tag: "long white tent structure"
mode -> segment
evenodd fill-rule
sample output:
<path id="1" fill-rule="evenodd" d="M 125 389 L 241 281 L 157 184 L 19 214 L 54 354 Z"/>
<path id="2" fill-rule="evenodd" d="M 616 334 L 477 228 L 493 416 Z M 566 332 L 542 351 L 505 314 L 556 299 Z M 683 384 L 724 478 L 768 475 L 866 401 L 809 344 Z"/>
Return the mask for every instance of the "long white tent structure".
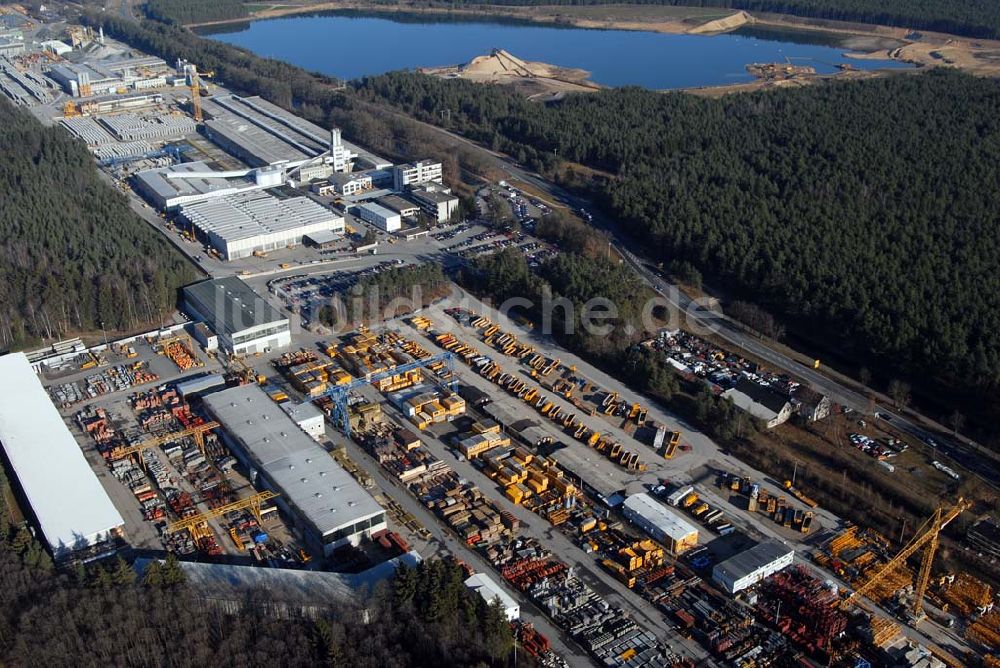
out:
<path id="1" fill-rule="evenodd" d="M 0 357 L 0 439 L 8 466 L 24 501 L 28 504 L 46 542 L 57 559 L 108 540 L 121 532 L 124 521 L 89 465 L 78 445 L 42 386 L 24 353 L 13 353 Z"/>

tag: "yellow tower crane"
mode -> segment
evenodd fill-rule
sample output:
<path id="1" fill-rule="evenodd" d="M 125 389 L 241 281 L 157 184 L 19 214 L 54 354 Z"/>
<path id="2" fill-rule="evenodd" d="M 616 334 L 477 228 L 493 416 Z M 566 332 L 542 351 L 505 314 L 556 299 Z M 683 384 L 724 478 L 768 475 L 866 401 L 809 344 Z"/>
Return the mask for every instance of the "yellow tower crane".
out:
<path id="1" fill-rule="evenodd" d="M 138 456 L 139 464 L 145 468 L 144 460 L 139 455 L 144 450 L 176 441 L 189 436 L 193 437 L 200 450 L 204 455 L 204 434 L 220 426 L 218 422 L 210 421 L 199 425 L 193 426 L 183 430 L 152 438 L 132 446 L 115 449 L 112 453 L 113 459 L 120 459 L 134 455 Z"/>
<path id="2" fill-rule="evenodd" d="M 200 514 L 179 520 L 169 525 L 164 531 L 169 534 L 184 530 L 196 532 L 199 525 L 206 523 L 210 520 L 238 510 L 249 510 L 257 521 L 262 525 L 261 508 L 263 503 L 280 495 L 270 491 L 264 491 L 240 500 L 220 506 Z"/>
<path id="3" fill-rule="evenodd" d="M 933 561 L 939 542 L 939 534 L 946 526 L 963 512 L 972 507 L 972 502 L 960 497 L 951 508 L 938 507 L 932 516 L 921 526 L 908 544 L 892 559 L 861 585 L 848 597 L 842 601 L 841 607 L 846 608 L 855 603 L 861 597 L 875 588 L 919 550 L 924 549 L 916 582 L 915 594 L 911 610 L 916 619 L 923 617 L 923 603 L 931 572 Z"/>
<path id="4" fill-rule="evenodd" d="M 190 79 L 190 87 L 192 98 L 192 107 L 194 120 L 199 123 L 203 121 L 203 118 L 200 99 L 201 95 L 200 89 L 201 85 L 200 81 L 201 77 L 209 78 L 214 76 L 214 72 L 206 72 L 200 73 L 194 65 L 190 65 L 188 71 L 188 75 Z"/>

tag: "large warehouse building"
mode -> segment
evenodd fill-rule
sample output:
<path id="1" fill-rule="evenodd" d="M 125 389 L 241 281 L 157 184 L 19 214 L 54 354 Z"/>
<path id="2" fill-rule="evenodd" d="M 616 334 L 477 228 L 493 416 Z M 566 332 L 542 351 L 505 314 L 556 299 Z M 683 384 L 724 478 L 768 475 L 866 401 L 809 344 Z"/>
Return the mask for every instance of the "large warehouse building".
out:
<path id="1" fill-rule="evenodd" d="M 228 178 L 222 173 L 213 172 L 204 162 L 197 161 L 137 172 L 132 178 L 134 189 L 157 209 L 163 211 L 172 211 L 185 204 L 191 204 L 225 196 L 256 188 L 256 182 L 246 178 Z M 72 124 L 78 119 L 71 119 Z"/>
<path id="2" fill-rule="evenodd" d="M 345 218 L 326 207 L 306 197 L 279 198 L 267 192 L 256 191 L 180 206 L 180 219 L 191 227 L 227 260 L 249 257 L 256 252 L 266 252 L 301 244 L 303 236 L 322 231 L 344 234 Z"/>
<path id="3" fill-rule="evenodd" d="M 112 548 L 114 539 L 122 535 L 124 521 L 88 463 L 23 353 L 13 353 L 0 357 L 0 437 L 7 469 L 12 473 L 12 481 L 23 502 L 24 509 L 33 515 L 42 536 L 57 560 L 77 552 L 106 545 Z"/>
<path id="4" fill-rule="evenodd" d="M 312 165 L 310 171 L 299 176 L 304 180 L 328 177 L 330 173 L 350 171 L 351 166 L 356 163 L 365 168 L 389 168 L 391 163 L 342 139 L 338 129 L 326 130 L 256 96 L 246 97 L 227 95 L 208 98 L 202 101 L 202 108 L 208 119 L 204 126 L 208 137 L 225 150 L 251 166 L 273 165 L 284 161 L 293 162 L 312 159 L 330 150 L 329 163 Z"/>
<path id="5" fill-rule="evenodd" d="M 698 529 L 677 513 L 658 502 L 646 493 L 638 493 L 628 497 L 622 505 L 622 511 L 627 519 L 645 531 L 656 540 L 662 543 L 675 555 L 679 555 L 697 544 L 698 540 Z"/>
<path id="6" fill-rule="evenodd" d="M 338 547 L 347 544 L 357 545 L 362 538 L 387 527 L 384 510 L 365 489 L 307 434 L 257 385 L 249 384 L 207 396 L 203 402 L 210 412 L 223 426 L 237 456 L 251 473 L 251 479 L 258 485 L 280 493 L 276 501 L 294 520 L 305 541 L 313 548 L 328 555 Z"/>
<path id="7" fill-rule="evenodd" d="M 233 355 L 252 354 L 287 347 L 291 343 L 289 320 L 238 277 L 231 276 L 203 281 L 184 288 L 183 293 L 183 309 L 195 319 L 204 321 L 218 337 L 220 348 Z"/>
<path id="8" fill-rule="evenodd" d="M 779 542 L 772 540 L 761 543 L 734 556 L 714 566 L 713 571 L 713 579 L 730 593 L 734 594 L 755 584 L 792 564 L 795 550 Z"/>

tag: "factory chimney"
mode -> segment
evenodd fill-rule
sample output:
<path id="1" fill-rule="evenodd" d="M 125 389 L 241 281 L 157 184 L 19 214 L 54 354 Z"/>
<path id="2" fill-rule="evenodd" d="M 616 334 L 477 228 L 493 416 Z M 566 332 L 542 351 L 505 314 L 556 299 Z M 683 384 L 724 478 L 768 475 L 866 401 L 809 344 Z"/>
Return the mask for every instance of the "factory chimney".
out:
<path id="1" fill-rule="evenodd" d="M 333 128 L 330 132 L 330 148 L 329 148 L 331 155 L 335 155 L 338 149 L 341 145 L 341 130 L 338 128 Z"/>
<path id="2" fill-rule="evenodd" d="M 105 46 L 105 38 L 103 28 L 103 26 L 100 26 L 99 31 L 99 37 L 98 41 L 101 46 Z"/>

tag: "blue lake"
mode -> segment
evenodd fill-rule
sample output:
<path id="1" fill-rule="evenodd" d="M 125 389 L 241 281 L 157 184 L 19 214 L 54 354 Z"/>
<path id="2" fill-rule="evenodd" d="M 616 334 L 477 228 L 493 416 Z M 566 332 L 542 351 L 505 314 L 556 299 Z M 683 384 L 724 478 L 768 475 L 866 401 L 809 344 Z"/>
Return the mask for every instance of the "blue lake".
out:
<path id="1" fill-rule="evenodd" d="M 905 68 L 909 65 L 897 61 L 851 59 L 831 36 L 799 31 L 750 29 L 716 36 L 675 35 L 650 32 L 555 27 L 523 22 L 488 20 L 444 20 L 428 16 L 380 16 L 337 13 L 326 13 L 264 20 L 200 30 L 201 34 L 248 49 L 259 55 L 279 59 L 304 68 L 340 78 L 350 79 L 397 70 L 460 64 L 500 47 L 523 59 L 588 70 L 593 81 L 608 86 L 636 85 L 654 89 L 666 89 L 731 84 L 752 81 L 744 66 L 756 62 L 787 62 L 815 67 L 818 73 L 834 73 L 840 63 L 849 63 L 857 69 Z"/>

